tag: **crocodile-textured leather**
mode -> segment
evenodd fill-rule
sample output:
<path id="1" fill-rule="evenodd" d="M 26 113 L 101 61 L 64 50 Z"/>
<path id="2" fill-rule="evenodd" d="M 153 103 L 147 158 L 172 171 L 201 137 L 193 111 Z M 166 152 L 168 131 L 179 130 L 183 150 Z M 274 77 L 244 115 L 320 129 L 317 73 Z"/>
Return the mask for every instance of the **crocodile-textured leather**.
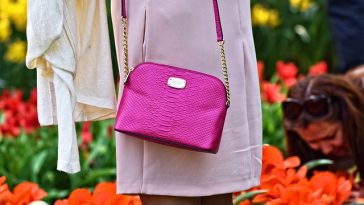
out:
<path id="1" fill-rule="evenodd" d="M 153 63 L 141 63 L 130 74 L 128 81 L 125 85 L 119 106 L 115 124 L 115 130 L 126 133 L 133 136 L 162 144 L 203 152 L 217 153 L 219 146 L 227 110 L 226 103 L 226 92 L 225 87 L 222 81 L 214 76 L 186 69 Z M 186 85 L 184 89 L 180 89 L 171 87 L 167 84 L 170 77 L 176 77 L 186 80 Z"/>

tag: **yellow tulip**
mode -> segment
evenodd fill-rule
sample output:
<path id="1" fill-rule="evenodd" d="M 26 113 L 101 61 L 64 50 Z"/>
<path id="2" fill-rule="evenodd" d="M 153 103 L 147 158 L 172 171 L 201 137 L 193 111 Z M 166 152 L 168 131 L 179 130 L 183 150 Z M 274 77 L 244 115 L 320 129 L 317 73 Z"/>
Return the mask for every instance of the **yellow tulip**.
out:
<path id="1" fill-rule="evenodd" d="M 26 26 L 27 12 L 27 1 L 25 0 L 15 0 L 17 1 L 11 0 L 0 0 L 1 7 L 0 8 L 0 13 L 5 14 L 10 17 L 9 18 L 14 24 L 17 30 L 21 31 L 25 31 Z"/>
<path id="2" fill-rule="evenodd" d="M 269 17 L 269 13 L 266 8 L 259 4 L 255 4 L 252 10 L 252 21 L 254 25 L 267 25 L 268 23 Z"/>
<path id="3" fill-rule="evenodd" d="M 308 10 L 313 4 L 312 0 L 290 0 L 290 3 L 292 7 L 297 9 L 301 11 L 302 12 L 304 12 Z"/>
<path id="4" fill-rule="evenodd" d="M 10 21 L 9 19 L 4 13 L 0 13 L 0 42 L 4 42 L 8 40 L 11 34 Z"/>
<path id="5" fill-rule="evenodd" d="M 252 21 L 253 25 L 262 26 L 267 26 L 274 27 L 278 26 L 280 22 L 279 15 L 278 11 L 271 9 L 266 8 L 260 4 L 255 4 L 252 9 Z"/>
<path id="6" fill-rule="evenodd" d="M 280 21 L 279 19 L 279 15 L 278 11 L 274 10 L 270 10 L 269 15 L 269 24 L 271 27 L 275 27 L 279 25 Z"/>
<path id="7" fill-rule="evenodd" d="M 21 40 L 17 40 L 11 44 L 10 45 L 7 50 L 4 57 L 5 59 L 5 60 L 16 63 L 22 63 L 25 61 L 26 49 L 26 42 Z"/>

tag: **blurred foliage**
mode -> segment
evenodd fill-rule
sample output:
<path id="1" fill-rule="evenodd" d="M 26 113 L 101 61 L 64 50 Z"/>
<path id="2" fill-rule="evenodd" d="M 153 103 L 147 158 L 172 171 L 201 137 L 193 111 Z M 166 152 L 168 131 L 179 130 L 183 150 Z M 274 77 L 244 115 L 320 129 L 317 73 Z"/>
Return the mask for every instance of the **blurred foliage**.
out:
<path id="1" fill-rule="evenodd" d="M 0 0 L 0 90 L 6 87 L 22 87 L 27 93 L 33 87 L 35 86 L 35 72 L 28 72 L 25 68 L 24 64 L 26 51 L 26 36 L 25 32 L 26 28 L 26 0 Z"/>
<path id="2" fill-rule="evenodd" d="M 253 29 L 258 60 L 265 62 L 266 66 L 265 77 L 271 77 L 274 72 L 275 63 L 279 60 L 295 62 L 303 71 L 307 71 L 308 67 L 324 59 L 331 67 L 335 62 L 327 18 L 326 6 L 324 0 L 257 0 L 251 0 Z M 6 87 L 21 88 L 28 92 L 36 83 L 36 76 L 35 71 L 30 71 L 25 68 L 24 59 L 26 48 L 25 42 L 26 40 L 25 30 L 26 22 L 26 0 L 0 0 L 0 90 Z M 118 75 L 118 73 L 110 11 L 109 13 L 109 28 L 115 79 Z M 110 10 L 110 1 L 106 1 L 109 12 Z"/>
<path id="3" fill-rule="evenodd" d="M 22 88 L 27 96 L 31 89 L 36 86 L 36 74 L 35 70 L 28 70 L 25 65 L 26 45 L 26 0 L 0 0 L 0 91 L 6 88 Z M 108 12 L 108 17 L 109 31 L 112 54 L 113 70 L 115 79 L 117 78 L 118 72 L 115 48 L 114 42 L 112 25 L 110 12 Z M 110 11 L 110 1 L 106 1 L 108 11 Z"/>
<path id="4" fill-rule="evenodd" d="M 107 181 L 114 181 L 116 177 L 115 140 L 112 132 L 110 132 L 110 128 L 113 124 L 113 120 L 105 120 L 95 123 L 90 124 L 94 138 L 87 146 L 83 145 L 80 137 L 80 152 L 81 172 L 74 174 L 67 174 L 56 170 L 57 158 L 57 130 L 55 126 L 41 127 L 31 134 L 22 133 L 16 138 L 2 138 L 0 135 L 0 176 L 7 176 L 7 182 L 11 188 L 25 180 L 36 183 L 48 192 L 47 201 L 52 201 L 57 198 L 65 198 L 73 189 L 81 187 L 94 187 L 98 182 Z M 79 133 L 81 129 L 81 124 L 79 122 L 76 127 Z"/>
<path id="5" fill-rule="evenodd" d="M 266 77 L 271 77 L 274 72 L 276 62 L 280 60 L 295 62 L 302 72 L 306 72 L 310 66 L 322 60 L 326 61 L 331 67 L 335 62 L 333 47 L 330 34 L 326 6 L 324 0 L 319 0 L 315 1 L 311 0 L 252 0 L 252 18 L 255 43 L 258 60 L 263 61 L 266 66 Z"/>
<path id="6" fill-rule="evenodd" d="M 273 104 L 266 102 L 262 102 L 262 108 L 263 116 L 262 114 L 263 120 L 263 143 L 273 145 L 283 151 L 287 148 L 285 148 L 284 130 L 282 125 L 283 119 L 283 115 L 280 103 L 273 103 Z"/>

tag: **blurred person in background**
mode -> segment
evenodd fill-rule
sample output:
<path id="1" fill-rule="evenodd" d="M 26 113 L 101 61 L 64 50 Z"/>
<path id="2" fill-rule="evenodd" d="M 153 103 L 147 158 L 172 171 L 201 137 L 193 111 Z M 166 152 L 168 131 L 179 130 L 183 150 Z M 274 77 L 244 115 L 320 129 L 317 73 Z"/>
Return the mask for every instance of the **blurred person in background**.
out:
<path id="1" fill-rule="evenodd" d="M 334 43 L 336 48 L 339 63 L 337 71 L 341 73 L 344 73 L 351 69 L 364 69 L 364 0 L 328 0 L 328 9 Z"/>
<path id="2" fill-rule="evenodd" d="M 282 106 L 284 115 L 284 126 L 286 131 L 287 151 L 289 156 L 299 156 L 303 163 L 317 159 L 331 159 L 335 163 L 330 167 L 333 171 L 346 170 L 356 165 L 357 170 L 363 178 L 364 174 L 364 72 L 360 74 L 356 73 L 350 73 L 346 75 L 339 75 L 327 74 L 303 79 L 290 88 L 287 99 L 283 102 Z"/>

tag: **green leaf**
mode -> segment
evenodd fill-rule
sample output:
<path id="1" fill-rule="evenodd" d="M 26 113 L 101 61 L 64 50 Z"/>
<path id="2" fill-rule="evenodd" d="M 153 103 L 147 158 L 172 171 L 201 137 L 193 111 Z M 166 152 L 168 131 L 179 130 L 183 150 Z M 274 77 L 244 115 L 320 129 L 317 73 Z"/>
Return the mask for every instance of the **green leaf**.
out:
<path id="1" fill-rule="evenodd" d="M 310 170 L 311 170 L 319 166 L 328 165 L 332 165 L 333 163 L 333 161 L 328 159 L 319 159 L 317 160 L 313 160 L 306 163 L 305 166 L 307 166 L 307 169 Z"/>
<path id="2" fill-rule="evenodd" d="M 2 111 L 1 113 L 0 111 L 0 124 L 3 124 L 5 121 L 5 116 Z"/>
<path id="3" fill-rule="evenodd" d="M 114 168 L 103 168 L 101 169 L 93 170 L 88 173 L 87 178 L 81 182 L 81 186 L 88 185 L 89 183 L 96 182 L 101 179 L 107 177 L 111 177 L 116 175 L 116 169 Z"/>
<path id="4" fill-rule="evenodd" d="M 47 192 L 47 198 L 56 199 L 61 199 L 65 198 L 69 195 L 70 191 L 68 190 L 57 190 L 53 189 L 55 190 L 51 190 Z"/>
<path id="5" fill-rule="evenodd" d="M 32 161 L 33 162 L 32 165 L 33 163 L 32 170 L 34 175 L 38 175 L 40 170 L 44 163 L 46 159 L 48 154 L 47 150 L 45 150 L 43 151 L 37 155 L 36 155 Z"/>
<path id="6" fill-rule="evenodd" d="M 253 191 L 242 194 L 235 198 L 234 203 L 233 201 L 233 205 L 238 205 L 242 202 L 248 199 L 252 199 L 255 196 L 261 194 L 266 193 L 269 191 L 267 190 L 256 190 L 258 191 Z"/>

